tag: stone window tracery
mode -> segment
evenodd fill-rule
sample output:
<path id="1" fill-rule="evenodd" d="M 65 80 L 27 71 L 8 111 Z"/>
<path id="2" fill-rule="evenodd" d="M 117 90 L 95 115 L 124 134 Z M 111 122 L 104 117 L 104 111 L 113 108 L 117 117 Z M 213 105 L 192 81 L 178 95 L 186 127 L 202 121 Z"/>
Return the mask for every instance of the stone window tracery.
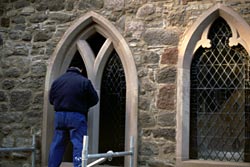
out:
<path id="1" fill-rule="evenodd" d="M 250 44 L 248 37 L 250 27 L 235 11 L 221 4 L 217 4 L 211 8 L 201 16 L 185 34 L 183 39 L 182 44 L 179 48 L 177 86 L 177 150 L 176 148 L 177 167 L 200 167 L 204 166 L 209 167 L 216 166 L 220 167 L 224 166 L 231 167 L 237 166 L 242 167 L 249 166 L 249 130 L 248 87 L 247 85 L 249 76 L 248 63 L 250 52 L 249 48 Z M 224 20 L 222 30 L 219 34 L 217 31 L 222 25 L 216 27 L 213 23 L 218 19 L 219 23 Z M 227 136 L 231 130 L 234 131 L 233 135 L 224 140 L 223 137 Z M 227 106 L 230 106 L 227 114 L 222 115 Z M 222 90 L 217 89 L 213 90 L 216 86 L 226 87 Z M 223 122 L 232 121 L 227 129 L 227 123 L 223 124 Z M 225 66 L 219 65 L 217 69 L 213 67 L 217 64 L 225 64 Z M 211 137 L 220 134 L 218 139 Z M 215 34 L 209 30 L 214 29 Z M 212 53 L 211 49 L 216 46 Z M 213 45 L 219 43 L 221 45 Z M 204 114 L 204 116 L 197 116 L 200 115 Z M 199 79 L 197 81 L 196 75 Z M 214 125 L 216 129 L 212 128 Z M 205 127 L 211 127 L 206 129 Z M 224 36 L 219 35 L 220 33 Z"/>
<path id="2" fill-rule="evenodd" d="M 250 113 L 249 102 L 247 98 L 249 95 L 249 79 L 249 56 L 244 48 L 240 45 L 232 47 L 229 46 L 229 40 L 232 36 L 232 33 L 225 20 L 219 17 L 214 22 L 210 28 L 208 35 L 211 45 L 211 47 L 205 48 L 201 47 L 195 52 L 191 67 L 190 110 L 190 158 L 193 159 L 216 160 L 220 161 L 245 162 L 249 162 L 249 153 L 250 145 L 248 144 L 250 140 L 249 136 L 250 128 L 247 122 Z"/>

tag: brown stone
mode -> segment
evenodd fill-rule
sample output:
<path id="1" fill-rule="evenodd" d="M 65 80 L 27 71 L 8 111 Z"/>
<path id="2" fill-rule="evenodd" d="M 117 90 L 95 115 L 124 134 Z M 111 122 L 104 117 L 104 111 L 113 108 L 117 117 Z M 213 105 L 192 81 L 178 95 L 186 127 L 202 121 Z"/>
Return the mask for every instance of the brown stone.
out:
<path id="1" fill-rule="evenodd" d="M 161 64 L 176 64 L 178 59 L 178 51 L 177 47 L 173 47 L 175 48 L 169 48 L 165 49 L 162 55 L 161 62 Z"/>
<path id="2" fill-rule="evenodd" d="M 174 110 L 175 108 L 175 102 L 176 90 L 176 86 L 174 85 L 167 85 L 165 86 L 161 88 L 160 87 L 159 93 L 157 99 L 157 108 L 161 109 Z"/>

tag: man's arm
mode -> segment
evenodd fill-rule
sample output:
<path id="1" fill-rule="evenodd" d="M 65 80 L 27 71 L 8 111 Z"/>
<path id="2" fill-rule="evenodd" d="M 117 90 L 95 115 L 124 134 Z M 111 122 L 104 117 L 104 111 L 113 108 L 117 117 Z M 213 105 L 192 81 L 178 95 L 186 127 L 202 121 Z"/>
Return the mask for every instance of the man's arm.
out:
<path id="1" fill-rule="evenodd" d="M 89 108 L 97 104 L 99 100 L 99 99 L 98 95 L 91 82 L 90 80 L 88 83 L 87 89 L 88 91 L 88 96 L 87 98 L 88 102 L 87 106 L 88 104 L 88 108 Z"/>

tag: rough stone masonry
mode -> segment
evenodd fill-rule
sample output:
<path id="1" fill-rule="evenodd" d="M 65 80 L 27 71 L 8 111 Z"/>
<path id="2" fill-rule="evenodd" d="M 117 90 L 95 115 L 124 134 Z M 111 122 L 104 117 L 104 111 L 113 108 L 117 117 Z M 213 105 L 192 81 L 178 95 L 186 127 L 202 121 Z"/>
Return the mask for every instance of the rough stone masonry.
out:
<path id="1" fill-rule="evenodd" d="M 128 43 L 135 61 L 139 80 L 139 103 L 138 108 L 139 122 L 138 143 L 139 141 L 138 166 L 153 167 L 175 167 L 176 151 L 176 92 L 177 86 L 176 82 L 178 54 L 178 47 L 184 38 L 183 34 L 202 13 L 217 3 L 224 3 L 236 11 L 250 24 L 250 0 L 147 0 L 0 0 L 0 147 L 8 147 L 31 146 L 32 132 L 37 135 L 37 154 L 36 164 L 40 167 L 41 155 L 41 138 L 44 84 L 48 62 L 59 40 L 70 25 L 77 19 L 89 11 L 94 11 L 108 19 L 119 31 Z M 30 152 L 13 152 L 11 153 L 0 153 L 0 167 L 31 167 Z"/>

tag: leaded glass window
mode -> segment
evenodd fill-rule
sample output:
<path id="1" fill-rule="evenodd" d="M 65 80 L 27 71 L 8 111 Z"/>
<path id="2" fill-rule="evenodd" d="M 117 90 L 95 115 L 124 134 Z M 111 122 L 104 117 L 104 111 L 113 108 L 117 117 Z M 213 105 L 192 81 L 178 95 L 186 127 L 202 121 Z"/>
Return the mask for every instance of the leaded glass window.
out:
<path id="1" fill-rule="evenodd" d="M 100 123 L 99 128 L 100 126 L 99 135 L 99 152 L 104 153 L 110 150 L 115 152 L 120 151 L 124 151 L 125 145 L 124 147 L 125 141 L 125 112 L 126 92 L 126 88 L 125 75 L 122 64 L 119 57 L 115 51 L 113 51 L 110 56 L 108 60 L 104 69 L 102 79 L 101 86 L 100 109 Z M 118 166 L 119 165 L 123 165 L 124 161 L 123 157 L 118 158 L 113 158 L 112 162 L 106 161 L 105 164 L 109 164 Z"/>
<path id="2" fill-rule="evenodd" d="M 195 53 L 192 61 L 191 68 L 190 109 L 190 158 L 193 159 L 214 160 L 240 162 L 250 162 L 250 110 L 249 106 L 250 102 L 249 75 L 249 56 L 245 49 L 240 45 L 229 47 L 229 40 L 232 35 L 231 29 L 224 19 L 220 17 L 214 21 L 209 31 L 208 37 L 211 41 L 211 48 L 204 48 L 200 47 Z"/>

